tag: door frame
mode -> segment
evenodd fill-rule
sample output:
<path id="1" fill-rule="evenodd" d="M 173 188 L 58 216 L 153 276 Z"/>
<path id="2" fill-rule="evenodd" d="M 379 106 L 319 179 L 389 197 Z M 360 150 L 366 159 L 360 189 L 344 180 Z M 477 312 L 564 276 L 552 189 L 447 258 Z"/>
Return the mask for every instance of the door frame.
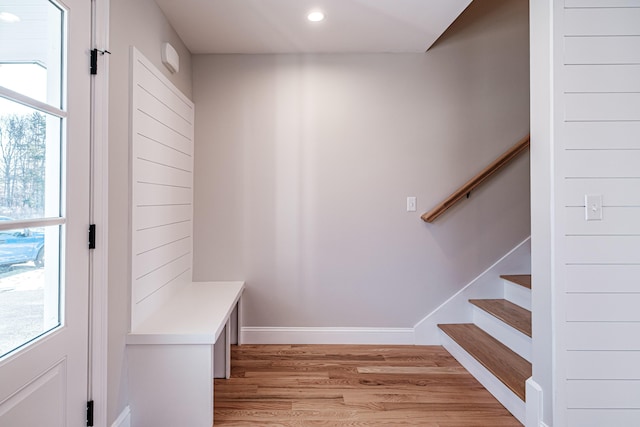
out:
<path id="1" fill-rule="evenodd" d="M 91 80 L 91 140 L 92 164 L 90 173 L 91 177 L 91 193 L 90 224 L 96 224 L 96 248 L 90 252 L 90 262 L 89 353 L 89 370 L 88 399 L 94 401 L 94 427 L 107 427 L 108 419 L 108 357 L 109 353 L 108 342 L 108 179 L 109 175 L 108 148 L 108 121 L 109 99 L 108 95 L 109 67 L 109 16 L 110 0 L 92 0 L 92 39 L 91 46 L 99 51 L 97 73 Z"/>

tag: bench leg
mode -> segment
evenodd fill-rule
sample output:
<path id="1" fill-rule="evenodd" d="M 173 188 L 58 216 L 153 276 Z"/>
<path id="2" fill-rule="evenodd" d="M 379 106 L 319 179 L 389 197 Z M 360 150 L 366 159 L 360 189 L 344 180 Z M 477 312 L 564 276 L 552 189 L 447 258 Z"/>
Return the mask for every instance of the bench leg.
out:
<path id="1" fill-rule="evenodd" d="M 236 318 L 237 344 L 238 346 L 242 345 L 242 318 L 243 320 L 242 313 L 242 305 L 243 299 L 242 295 L 241 295 L 238 301 L 237 306 L 237 320 Z"/>
<path id="2" fill-rule="evenodd" d="M 231 375 L 231 352 L 230 348 L 231 342 L 231 323 L 229 319 L 225 327 L 225 379 L 229 379 Z"/>

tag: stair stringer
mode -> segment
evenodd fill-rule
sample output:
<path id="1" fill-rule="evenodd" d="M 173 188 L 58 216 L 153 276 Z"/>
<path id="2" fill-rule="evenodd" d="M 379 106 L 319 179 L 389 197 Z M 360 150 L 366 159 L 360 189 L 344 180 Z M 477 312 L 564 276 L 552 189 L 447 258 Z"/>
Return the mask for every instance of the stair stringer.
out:
<path id="1" fill-rule="evenodd" d="M 504 297 L 504 281 L 498 276 L 506 274 L 531 274 L 531 253 L 530 236 L 491 266 L 416 324 L 414 328 L 415 340 L 415 345 L 441 345 L 442 341 L 437 325 L 451 323 L 473 323 L 473 313 L 472 306 L 468 303 L 468 299 L 492 299 Z"/>

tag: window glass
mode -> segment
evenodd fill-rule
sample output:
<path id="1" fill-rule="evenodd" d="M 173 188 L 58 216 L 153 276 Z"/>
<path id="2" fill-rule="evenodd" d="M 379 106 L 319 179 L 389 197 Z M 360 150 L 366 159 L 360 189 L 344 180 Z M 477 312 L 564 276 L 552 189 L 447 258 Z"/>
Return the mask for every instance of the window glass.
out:
<path id="1" fill-rule="evenodd" d="M 0 231 L 0 357 L 28 343 L 60 325 L 59 298 L 59 246 L 60 226 L 52 227 L 26 228 Z"/>
<path id="2" fill-rule="evenodd" d="M 7 0 L 0 0 L 0 86 L 49 104 L 58 108 L 62 108 L 62 36 L 63 12 L 58 6 L 48 0 L 27 0 L 23 1 Z"/>
<path id="3" fill-rule="evenodd" d="M 0 216 L 18 220 L 48 217 L 56 217 L 60 215 L 60 140 L 61 119 L 0 97 Z"/>

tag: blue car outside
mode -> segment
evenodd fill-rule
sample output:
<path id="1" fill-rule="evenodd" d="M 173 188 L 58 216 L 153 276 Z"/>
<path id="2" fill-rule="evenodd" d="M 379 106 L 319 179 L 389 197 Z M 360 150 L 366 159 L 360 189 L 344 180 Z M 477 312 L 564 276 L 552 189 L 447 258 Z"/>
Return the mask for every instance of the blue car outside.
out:
<path id="1" fill-rule="evenodd" d="M 11 265 L 33 261 L 37 268 L 44 266 L 44 233 L 40 231 L 36 231 L 29 229 L 23 229 L 21 230 L 12 230 L 0 231 L 0 267 L 7 267 Z M 10 218 L 0 217 L 0 220 L 10 220 Z"/>

